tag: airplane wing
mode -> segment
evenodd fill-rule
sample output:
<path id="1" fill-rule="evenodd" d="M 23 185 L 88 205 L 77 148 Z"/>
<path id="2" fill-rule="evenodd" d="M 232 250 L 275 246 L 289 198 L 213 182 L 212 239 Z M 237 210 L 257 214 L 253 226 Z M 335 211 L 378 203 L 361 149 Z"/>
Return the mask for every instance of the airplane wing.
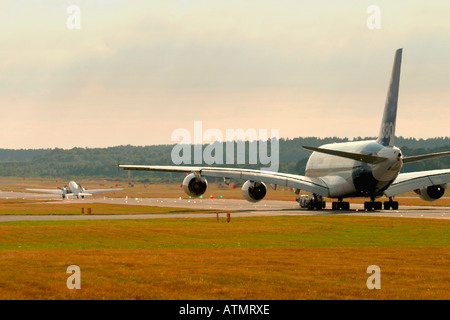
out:
<path id="1" fill-rule="evenodd" d="M 26 189 L 26 190 L 38 192 L 44 193 L 48 193 L 62 195 L 63 193 L 64 192 L 60 189 Z"/>
<path id="2" fill-rule="evenodd" d="M 401 193 L 407 192 L 413 190 L 424 188 L 435 185 L 440 185 L 450 183 L 450 169 L 444 169 L 442 170 L 435 170 L 425 171 L 406 173 L 400 173 L 397 178 L 392 184 L 385 192 L 386 197 L 391 197 Z"/>
<path id="3" fill-rule="evenodd" d="M 85 190 L 85 192 L 83 193 L 78 194 L 80 195 L 90 195 L 94 194 L 110 192 L 115 191 L 119 191 L 124 189 L 122 188 L 112 188 L 108 189 L 93 189 Z"/>
<path id="4" fill-rule="evenodd" d="M 246 169 L 234 168 L 206 167 L 174 166 L 163 166 L 131 165 L 118 165 L 125 170 L 136 170 L 157 171 L 174 172 L 193 173 L 208 177 L 221 177 L 227 179 L 238 179 L 256 181 L 299 189 L 318 194 L 328 198 L 329 195 L 329 189 L 323 180 L 316 178 L 312 178 L 298 175 L 266 171 Z"/>

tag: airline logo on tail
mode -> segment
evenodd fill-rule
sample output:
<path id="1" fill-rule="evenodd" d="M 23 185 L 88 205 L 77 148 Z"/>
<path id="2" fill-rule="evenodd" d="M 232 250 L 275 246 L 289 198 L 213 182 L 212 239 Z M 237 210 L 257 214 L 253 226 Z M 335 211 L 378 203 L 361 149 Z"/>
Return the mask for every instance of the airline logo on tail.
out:
<path id="1" fill-rule="evenodd" d="M 388 146 L 389 144 L 390 146 L 390 139 L 393 139 L 395 134 L 395 124 L 392 122 L 387 122 L 382 124 L 380 132 L 383 140 L 384 138 Z"/>

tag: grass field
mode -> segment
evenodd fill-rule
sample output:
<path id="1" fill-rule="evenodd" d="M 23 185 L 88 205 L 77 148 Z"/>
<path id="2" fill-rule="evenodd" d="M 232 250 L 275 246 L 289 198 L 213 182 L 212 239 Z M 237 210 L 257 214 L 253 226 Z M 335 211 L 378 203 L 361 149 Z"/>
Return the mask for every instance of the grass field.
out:
<path id="1" fill-rule="evenodd" d="M 218 223 L 215 215 L 206 218 L 178 219 L 70 221 L 29 221 L 0 223 L 0 299 L 260 299 L 450 299 L 450 220 L 367 217 L 335 215 L 234 218 L 227 224 L 224 214 Z M 42 200 L 0 199 L 0 214 L 81 214 L 81 208 L 91 208 L 93 214 L 116 214 L 217 212 L 205 210 L 91 203 L 65 203 L 58 200 L 44 204 Z M 78 181 L 87 188 L 124 187 L 123 191 L 104 194 L 109 197 L 186 197 L 179 185 L 151 185 L 137 184 L 131 189 L 124 182 L 98 181 Z M 68 182 L 6 178 L 2 178 L 1 190 L 22 192 L 27 188 L 57 188 Z M 239 187 L 210 184 L 205 197 L 242 198 Z M 367 267 L 375 264 L 381 268 L 381 290 L 369 290 L 366 285 Z M 69 265 L 78 265 L 81 270 L 81 290 L 69 290 L 65 284 L 69 275 L 66 271 Z M 296 196 L 289 190 L 269 190 L 267 199 L 292 201 Z M 415 198 L 397 198 L 401 205 L 431 205 L 411 193 L 402 195 Z M 432 205 L 450 205 L 448 197 L 432 203 Z M 362 202 L 361 198 L 350 202 Z"/>
<path id="2" fill-rule="evenodd" d="M 220 213 L 225 211 L 218 210 L 203 210 L 191 208 L 174 208 L 155 206 L 127 205 L 96 203 L 67 203 L 59 201 L 54 201 L 50 202 L 42 200 L 14 199 L 0 199 L 0 215 L 76 215 L 87 214 L 89 208 L 92 214 L 99 215 L 130 214 L 168 214 L 199 213 Z M 234 212 L 232 211 L 226 211 L 227 212 Z"/>
<path id="3" fill-rule="evenodd" d="M 0 224 L 0 299 L 449 299 L 450 261 L 450 222 L 443 220 L 409 219 L 325 215 L 321 216 L 302 216 L 235 218 L 228 224 L 224 218 L 217 223 L 215 217 L 196 219 L 116 220 L 40 222 L 9 222 Z M 370 290 L 366 287 L 367 269 L 372 264 L 381 268 L 381 290 Z M 68 290 L 66 268 L 71 265 L 78 265 L 81 270 L 81 290 Z"/>

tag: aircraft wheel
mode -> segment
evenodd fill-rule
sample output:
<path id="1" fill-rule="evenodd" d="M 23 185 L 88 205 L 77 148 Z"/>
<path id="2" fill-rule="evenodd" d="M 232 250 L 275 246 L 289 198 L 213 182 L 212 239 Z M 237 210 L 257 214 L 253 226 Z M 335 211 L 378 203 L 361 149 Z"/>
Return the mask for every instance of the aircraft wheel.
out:
<path id="1" fill-rule="evenodd" d="M 399 205 L 397 201 L 385 201 L 384 204 L 384 210 L 390 210 L 390 209 L 394 210 L 398 210 Z"/>
<path id="2" fill-rule="evenodd" d="M 377 202 L 373 201 L 375 202 L 365 202 L 364 205 L 364 209 L 367 211 L 381 210 L 382 208 L 382 204 L 381 202 Z"/>
<path id="3" fill-rule="evenodd" d="M 398 210 L 399 206 L 399 203 L 397 201 L 393 201 L 392 204 L 392 209 L 394 210 Z"/>
<path id="4" fill-rule="evenodd" d="M 332 205 L 332 210 L 341 210 L 348 211 L 350 209 L 350 205 L 349 202 L 333 202 Z"/>
<path id="5" fill-rule="evenodd" d="M 347 211 L 350 210 L 350 203 L 348 202 L 342 202 L 342 210 L 343 210 Z"/>

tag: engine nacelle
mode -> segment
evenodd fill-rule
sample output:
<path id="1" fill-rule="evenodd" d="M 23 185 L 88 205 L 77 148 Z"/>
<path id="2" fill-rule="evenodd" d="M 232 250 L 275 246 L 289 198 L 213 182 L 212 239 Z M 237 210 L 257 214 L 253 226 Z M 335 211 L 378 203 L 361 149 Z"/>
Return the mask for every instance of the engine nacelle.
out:
<path id="1" fill-rule="evenodd" d="M 247 180 L 242 187 L 242 193 L 244 198 L 248 201 L 253 202 L 257 202 L 263 199 L 267 193 L 267 189 L 266 185 L 262 182 L 254 182 Z"/>
<path id="2" fill-rule="evenodd" d="M 198 197 L 204 194 L 207 188 L 207 180 L 203 178 L 198 178 L 195 174 L 191 173 L 184 178 L 183 183 L 183 189 L 186 194 L 192 197 Z"/>
<path id="3" fill-rule="evenodd" d="M 60 188 L 60 189 L 62 193 L 62 199 L 64 200 L 66 197 L 67 192 L 68 194 L 68 190 L 64 187 Z"/>
<path id="4" fill-rule="evenodd" d="M 422 200 L 429 201 L 429 202 L 437 200 L 443 196 L 447 187 L 447 183 L 442 185 L 436 185 L 425 188 L 414 190 L 420 197 Z"/>

